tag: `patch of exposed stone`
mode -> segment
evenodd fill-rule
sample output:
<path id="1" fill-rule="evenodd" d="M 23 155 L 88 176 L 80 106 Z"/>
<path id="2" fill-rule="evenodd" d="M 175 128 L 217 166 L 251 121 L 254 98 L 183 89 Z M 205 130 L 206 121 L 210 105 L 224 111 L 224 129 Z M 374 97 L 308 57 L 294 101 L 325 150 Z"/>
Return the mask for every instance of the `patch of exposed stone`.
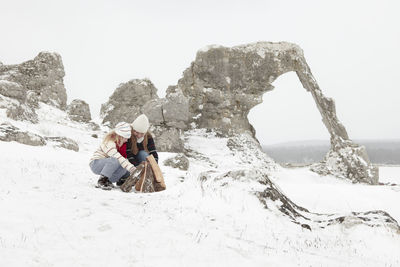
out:
<path id="1" fill-rule="evenodd" d="M 358 225 L 366 225 L 372 227 L 380 227 L 389 228 L 400 234 L 400 227 L 397 221 L 386 212 L 381 210 L 376 210 L 364 212 L 353 212 L 345 214 L 323 214 L 313 213 L 306 209 L 294 203 L 275 186 L 266 174 L 259 173 L 240 173 L 240 175 L 252 175 L 258 178 L 259 182 L 266 186 L 264 191 L 255 193 L 264 205 L 266 209 L 278 210 L 290 218 L 293 222 L 298 224 L 307 229 L 311 230 L 315 228 L 325 228 L 336 224 L 340 224 L 346 227 L 350 227 Z"/>
<path id="2" fill-rule="evenodd" d="M 53 144 L 53 146 L 67 149 L 72 150 L 78 152 L 79 150 L 79 145 L 73 140 L 69 138 L 65 137 L 45 137 L 45 139 L 49 144 Z"/>
<path id="3" fill-rule="evenodd" d="M 181 153 L 180 153 L 174 157 L 168 159 L 164 161 L 164 165 L 167 166 L 180 169 L 180 170 L 187 171 L 189 167 L 189 161 L 186 157 L 186 156 Z"/>
<path id="4" fill-rule="evenodd" d="M 31 133 L 24 131 L 22 131 L 18 128 L 8 123 L 4 123 L 0 124 L 0 141 L 4 141 L 9 142 L 13 141 L 24 144 L 34 146 L 42 146 L 46 145 L 46 142 L 44 138 L 36 134 Z"/>
<path id="5" fill-rule="evenodd" d="M 38 123 L 38 116 L 33 107 L 25 104 L 24 104 L 19 103 L 15 105 L 11 105 L 7 108 L 6 113 L 7 117 L 16 120 L 28 121 L 32 123 Z"/>
<path id="6" fill-rule="evenodd" d="M 324 214 L 314 213 L 305 208 L 298 205 L 289 199 L 269 178 L 265 172 L 254 169 L 244 169 L 227 172 L 217 175 L 213 172 L 205 172 L 200 174 L 199 179 L 203 192 L 212 185 L 213 188 L 227 187 L 233 183 L 238 182 L 246 182 L 257 180 L 264 188 L 263 190 L 255 190 L 254 194 L 256 195 L 265 208 L 273 212 L 281 214 L 287 217 L 294 223 L 305 229 L 312 230 L 328 228 L 335 225 L 341 225 L 346 228 L 350 228 L 360 225 L 365 225 L 371 227 L 381 227 L 386 229 L 390 229 L 394 232 L 400 234 L 400 227 L 397 221 L 385 211 L 379 210 L 375 210 L 363 212 L 355 212 L 332 214 Z"/>

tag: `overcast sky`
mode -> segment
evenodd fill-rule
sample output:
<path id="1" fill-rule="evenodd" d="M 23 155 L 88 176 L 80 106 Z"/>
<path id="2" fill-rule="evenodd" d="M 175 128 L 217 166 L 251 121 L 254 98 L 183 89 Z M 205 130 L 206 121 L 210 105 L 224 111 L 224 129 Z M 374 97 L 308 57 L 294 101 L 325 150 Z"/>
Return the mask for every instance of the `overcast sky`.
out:
<path id="1" fill-rule="evenodd" d="M 369 138 L 379 139 L 400 138 L 400 74 L 400 0 L 382 0 L 288 1 L 251 0 L 235 1 L 205 0 L 201 1 L 181 0 L 168 1 L 98 0 L 88 1 L 72 0 L 64 1 L 48 0 L 0 1 L 0 61 L 4 64 L 17 64 L 33 58 L 41 51 L 58 52 L 62 57 L 66 74 L 64 81 L 68 96 L 68 104 L 75 98 L 83 99 L 91 105 L 92 117 L 98 117 L 100 105 L 106 101 L 119 84 L 137 78 L 148 78 L 156 85 L 160 97 L 164 96 L 167 85 L 175 85 L 183 72 L 195 58 L 196 52 L 204 46 L 212 44 L 231 46 L 260 41 L 286 41 L 298 44 L 304 51 L 306 59 L 323 93 L 335 100 L 338 118 L 343 123 L 352 139 Z M 310 94 L 304 90 L 294 73 L 286 73 L 274 82 L 275 89 L 263 95 L 264 102 L 251 110 L 249 117 L 257 132 L 257 136 L 263 144 L 309 139 L 330 139 Z"/>

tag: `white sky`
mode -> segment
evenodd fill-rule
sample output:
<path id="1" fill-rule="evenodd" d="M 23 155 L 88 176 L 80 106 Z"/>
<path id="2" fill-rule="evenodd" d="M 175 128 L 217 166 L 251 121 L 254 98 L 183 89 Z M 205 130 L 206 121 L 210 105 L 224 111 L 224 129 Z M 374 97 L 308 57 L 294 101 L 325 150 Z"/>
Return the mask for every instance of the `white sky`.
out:
<path id="1" fill-rule="evenodd" d="M 68 103 L 77 97 L 91 104 L 92 117 L 98 116 L 100 105 L 105 102 L 119 84 L 135 78 L 149 77 L 158 89 L 159 96 L 164 97 L 167 85 L 175 85 L 183 72 L 195 58 L 196 51 L 210 43 L 230 46 L 259 41 L 286 41 L 296 43 L 301 46 L 312 71 L 324 94 L 335 99 L 338 117 L 353 139 L 368 138 L 380 139 L 400 138 L 400 123 L 398 119 L 400 112 L 400 82 L 398 78 L 400 69 L 400 0 L 354 1 L 345 0 L 327 1 L 304 1 L 210 0 L 196 1 L 186 0 L 162 1 L 94 0 L 88 1 L 70 0 L 66 1 L 44 0 L 0 1 L 0 61 L 4 64 L 16 64 L 33 58 L 41 51 L 58 52 L 62 56 L 66 74 L 64 80 L 68 96 Z M 306 139 L 329 139 L 328 134 L 310 94 L 304 90 L 293 72 L 280 77 L 275 83 L 276 89 L 264 95 L 264 102 L 250 112 L 249 118 L 257 131 L 257 136 L 263 144 Z"/>

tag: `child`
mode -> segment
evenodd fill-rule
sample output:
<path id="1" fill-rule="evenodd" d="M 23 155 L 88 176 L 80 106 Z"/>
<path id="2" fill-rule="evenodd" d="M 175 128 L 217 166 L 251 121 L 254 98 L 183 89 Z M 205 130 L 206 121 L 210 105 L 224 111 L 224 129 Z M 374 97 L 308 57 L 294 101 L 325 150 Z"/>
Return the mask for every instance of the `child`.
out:
<path id="1" fill-rule="evenodd" d="M 120 178 L 128 178 L 132 172 L 136 169 L 134 165 L 129 162 L 126 151 L 126 142 L 131 136 L 131 126 L 125 122 L 119 122 L 116 126 L 114 130 L 108 133 L 103 140 L 99 148 L 95 152 L 92 157 L 89 165 L 92 171 L 100 176 L 97 187 L 101 188 L 105 190 L 109 190 L 113 187 L 112 183 L 119 181 Z"/>

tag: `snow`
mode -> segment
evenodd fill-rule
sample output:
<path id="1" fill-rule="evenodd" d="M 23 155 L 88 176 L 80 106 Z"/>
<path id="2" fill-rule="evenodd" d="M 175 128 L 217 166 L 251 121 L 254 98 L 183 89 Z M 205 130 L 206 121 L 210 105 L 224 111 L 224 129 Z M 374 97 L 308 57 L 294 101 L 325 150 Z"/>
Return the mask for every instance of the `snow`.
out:
<path id="1" fill-rule="evenodd" d="M 80 145 L 80 152 L 50 146 L 34 147 L 12 142 L 0 142 L 0 186 L 0 266 L 295 266 L 400 266 L 400 234 L 382 227 L 371 228 L 351 221 L 324 229 L 307 230 L 292 222 L 277 209 L 265 209 L 254 193 L 263 190 L 264 185 L 253 180 L 251 176 L 238 179 L 223 176 L 226 172 L 256 169 L 265 171 L 281 190 L 295 203 L 312 211 L 326 214 L 381 209 L 387 211 L 395 220 L 400 221 L 399 199 L 400 187 L 385 185 L 375 186 L 355 184 L 329 176 L 320 176 L 304 168 L 285 169 L 277 165 L 257 148 L 257 144 L 247 135 L 234 138 L 223 138 L 203 130 L 192 130 L 185 135 L 185 147 L 192 152 L 188 172 L 163 165 L 164 160 L 174 157 L 175 153 L 160 152 L 160 167 L 164 174 L 167 190 L 151 194 L 122 193 L 119 189 L 105 191 L 94 188 L 97 178 L 89 169 L 89 159 L 101 140 L 90 136 L 94 132 L 84 125 L 69 121 L 65 113 L 42 103 L 37 113 L 41 121 L 38 125 L 1 118 L 22 129 L 43 135 L 70 137 Z M 381 182 L 400 184 L 400 167 L 380 167 Z M 235 143 L 248 144 L 249 151 L 240 151 L 228 147 Z M 96 132 L 100 137 L 105 132 Z"/>
<path id="2" fill-rule="evenodd" d="M 294 50 L 297 54 L 302 55 L 303 55 L 302 49 L 297 45 L 291 43 L 283 42 L 276 43 L 268 42 L 258 42 L 254 43 L 250 43 L 250 44 L 235 46 L 231 49 L 242 50 L 245 52 L 254 52 L 258 54 L 263 60 L 265 57 L 266 52 L 274 52 L 275 56 L 279 56 L 280 52 L 284 52 L 290 50 Z"/>
<path id="3" fill-rule="evenodd" d="M 204 48 L 199 49 L 198 52 L 202 52 L 204 53 L 212 49 L 224 48 L 222 47 L 224 46 L 213 44 L 212 45 L 208 45 L 203 47 Z"/>

